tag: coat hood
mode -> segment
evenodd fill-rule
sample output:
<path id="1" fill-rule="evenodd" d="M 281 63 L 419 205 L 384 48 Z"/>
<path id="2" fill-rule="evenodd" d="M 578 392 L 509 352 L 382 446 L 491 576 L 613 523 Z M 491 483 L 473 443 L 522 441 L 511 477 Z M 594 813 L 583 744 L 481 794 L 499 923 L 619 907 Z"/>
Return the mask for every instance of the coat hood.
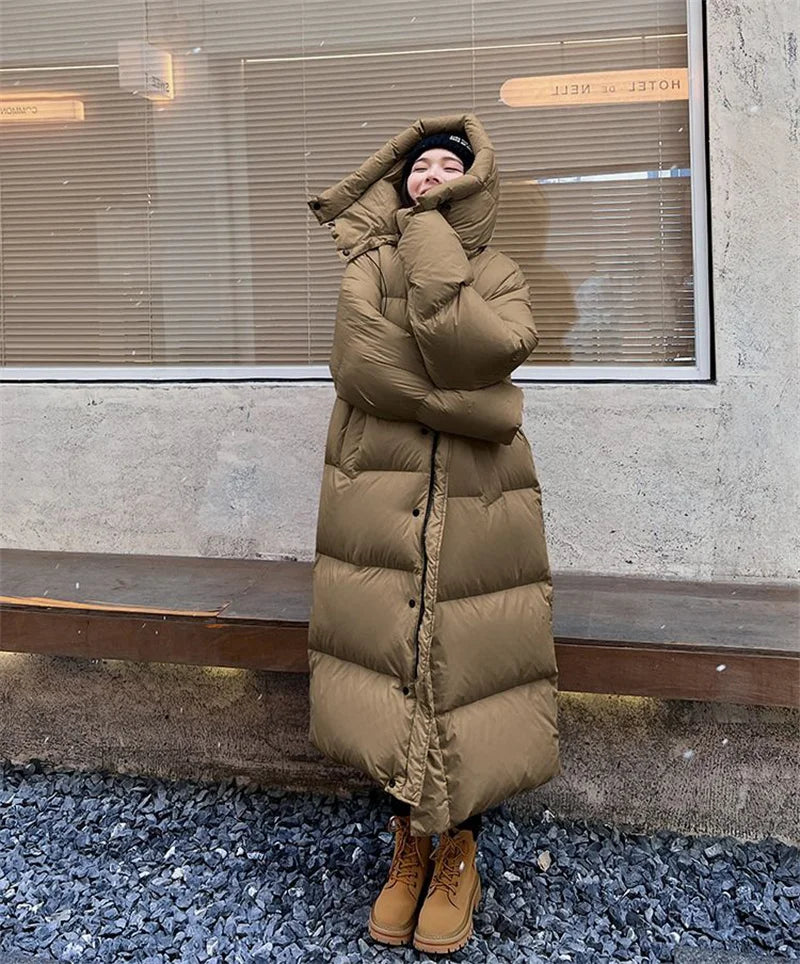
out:
<path id="1" fill-rule="evenodd" d="M 499 182 L 494 148 L 482 123 L 475 114 L 465 113 L 421 118 L 388 141 L 351 173 L 324 191 L 309 198 L 308 205 L 320 223 L 330 225 L 339 256 L 347 262 L 365 251 L 387 243 L 396 245 L 399 235 L 395 214 L 402 204 L 400 193 L 404 162 L 409 151 L 421 140 L 431 134 L 447 131 L 460 132 L 469 140 L 476 158 L 467 172 L 428 191 L 408 210 L 413 214 L 437 207 L 458 234 L 467 253 L 475 252 L 488 244 L 494 231 L 499 197 Z"/>

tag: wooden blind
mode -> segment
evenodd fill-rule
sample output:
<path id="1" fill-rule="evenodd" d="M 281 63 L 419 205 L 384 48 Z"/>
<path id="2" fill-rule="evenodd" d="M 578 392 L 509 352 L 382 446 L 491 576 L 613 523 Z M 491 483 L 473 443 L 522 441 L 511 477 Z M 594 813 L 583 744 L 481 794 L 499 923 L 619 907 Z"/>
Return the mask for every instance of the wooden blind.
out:
<path id="1" fill-rule="evenodd" d="M 38 0 L 3 0 L 0 16 L 0 274 L 0 366 L 207 366 L 328 365 L 341 263 L 328 236 L 306 208 L 306 199 L 344 176 L 389 138 L 421 116 L 474 110 L 497 147 L 503 193 L 494 243 L 521 263 L 530 283 L 541 341 L 530 365 L 692 365 L 695 354 L 688 100 L 654 95 L 643 79 L 661 71 L 687 71 L 687 26 L 684 0 L 450 0 L 416 3 L 233 0 L 217 5 L 176 5 L 165 0 L 89 0 L 81 4 L 54 4 Z M 601 78 L 617 70 L 645 85 L 627 102 L 558 99 L 556 82 L 544 82 L 552 97 L 527 106 L 510 106 L 503 87 L 516 78 Z"/>

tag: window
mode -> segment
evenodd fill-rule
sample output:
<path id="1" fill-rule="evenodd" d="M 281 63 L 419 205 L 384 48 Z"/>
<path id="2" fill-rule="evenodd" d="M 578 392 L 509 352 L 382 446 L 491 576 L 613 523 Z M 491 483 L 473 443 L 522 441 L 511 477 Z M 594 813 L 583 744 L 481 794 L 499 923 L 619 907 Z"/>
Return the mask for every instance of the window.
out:
<path id="1" fill-rule="evenodd" d="M 503 191 L 494 243 L 521 263 L 531 287 L 541 344 L 514 379 L 699 379 L 710 375 L 701 3 L 688 0 L 443 0 L 438 4 L 308 0 L 303 4 L 246 0 L 183 9 L 163 0 L 97 0 L 67 5 L 8 0 L 2 5 L 0 91 L 0 371 L 6 379 L 59 379 L 326 378 L 341 265 L 329 236 L 306 207 L 307 198 L 342 178 L 389 138 L 421 116 L 475 111 L 497 147 Z"/>

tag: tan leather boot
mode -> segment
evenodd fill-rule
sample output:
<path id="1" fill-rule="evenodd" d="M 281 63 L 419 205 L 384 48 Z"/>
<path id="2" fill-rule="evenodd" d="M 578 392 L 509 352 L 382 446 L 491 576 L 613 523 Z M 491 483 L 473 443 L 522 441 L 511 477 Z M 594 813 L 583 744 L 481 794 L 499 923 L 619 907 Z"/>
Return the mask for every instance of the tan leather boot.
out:
<path id="1" fill-rule="evenodd" d="M 398 945 L 408 943 L 413 933 L 424 884 L 429 875 L 432 840 L 429 836 L 414 837 L 410 834 L 410 816 L 392 815 L 388 829 L 395 831 L 395 847 L 387 881 L 372 907 L 369 920 L 369 933 L 376 940 L 387 944 Z"/>
<path id="2" fill-rule="evenodd" d="M 451 829 L 440 835 L 438 846 L 433 853 L 434 869 L 419 914 L 413 937 L 414 948 L 429 953 L 447 953 L 457 950 L 465 945 L 473 933 L 473 911 L 478 905 L 481 895 L 481 882 L 475 863 L 477 844 L 471 831 Z"/>

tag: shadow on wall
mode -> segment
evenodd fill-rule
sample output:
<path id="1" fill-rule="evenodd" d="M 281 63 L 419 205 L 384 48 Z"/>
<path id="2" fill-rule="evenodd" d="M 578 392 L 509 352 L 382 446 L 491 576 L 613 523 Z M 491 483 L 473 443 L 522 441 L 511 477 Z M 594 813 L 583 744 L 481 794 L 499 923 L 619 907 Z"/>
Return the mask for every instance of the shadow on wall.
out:
<path id="1" fill-rule="evenodd" d="M 511 177 L 502 182 L 497 223 L 492 244 L 518 262 L 529 282 L 540 343 L 531 360 L 543 364 L 672 364 L 689 360 L 693 353 L 693 285 L 691 251 L 680 239 L 665 246 L 660 208 L 663 183 L 652 180 L 626 181 L 624 196 L 606 182 L 542 184 L 531 178 Z M 684 183 L 668 186 L 674 190 L 686 190 Z"/>
<path id="2" fill-rule="evenodd" d="M 571 358 L 566 336 L 575 326 L 577 319 L 577 309 L 570 276 L 557 265 L 546 260 L 546 251 L 550 227 L 550 207 L 543 186 L 534 180 L 509 178 L 502 180 L 496 228 L 491 244 L 519 263 L 530 286 L 536 325 L 541 342 L 530 360 L 552 363 Z"/>

